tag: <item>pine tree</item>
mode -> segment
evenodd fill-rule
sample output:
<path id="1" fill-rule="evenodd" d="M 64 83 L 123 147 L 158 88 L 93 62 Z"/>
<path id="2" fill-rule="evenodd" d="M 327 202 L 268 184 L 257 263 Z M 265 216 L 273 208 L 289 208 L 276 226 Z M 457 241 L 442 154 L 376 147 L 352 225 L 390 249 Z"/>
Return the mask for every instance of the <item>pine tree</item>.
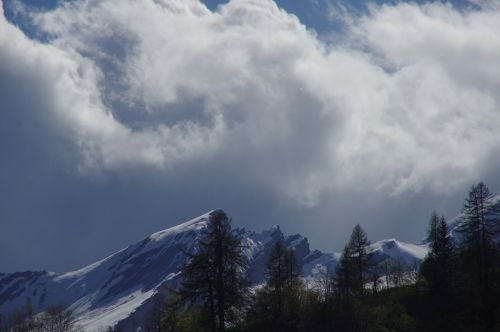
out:
<path id="1" fill-rule="evenodd" d="M 456 300 L 456 292 L 455 279 L 456 273 L 454 270 L 457 266 L 456 261 L 454 244 L 444 217 L 439 217 L 436 212 L 433 212 L 429 224 L 428 235 L 430 251 L 424 260 L 421 265 L 420 274 L 422 276 L 428 310 L 429 324 L 427 328 L 430 332 L 445 330 L 456 313 L 454 307 Z"/>
<path id="2" fill-rule="evenodd" d="M 439 221 L 439 216 L 436 211 L 433 211 L 429 222 L 429 227 L 427 231 L 428 235 L 426 240 L 430 242 L 428 243 L 433 243 L 436 241 L 437 237 L 437 232 Z"/>
<path id="3" fill-rule="evenodd" d="M 181 271 L 184 278 L 181 293 L 186 300 L 193 302 L 201 299 L 210 317 L 210 329 L 214 332 L 220 332 L 225 330 L 225 326 L 230 312 L 240 308 L 248 288 L 248 283 L 245 275 L 248 265 L 248 261 L 242 250 L 242 237 L 231 230 L 231 221 L 223 211 L 218 210 L 211 214 L 209 223 L 200 240 L 198 252 L 189 255 L 190 259 L 183 267 Z"/>
<path id="4" fill-rule="evenodd" d="M 295 256 L 295 251 L 290 249 L 286 251 L 285 255 L 284 260 L 286 271 L 285 278 L 286 276 L 286 287 L 290 288 L 294 286 L 298 281 L 300 276 L 301 270 L 301 268 L 297 261 L 296 254 Z"/>
<path id="5" fill-rule="evenodd" d="M 266 272 L 267 278 L 267 286 L 271 289 L 277 294 L 281 293 L 286 284 L 287 277 L 287 273 L 288 273 L 285 260 L 288 250 L 284 244 L 283 239 L 278 239 L 271 249 L 270 255 L 267 264 L 267 268 Z"/>
<path id="6" fill-rule="evenodd" d="M 437 236 L 431 247 L 432 251 L 431 251 L 436 260 L 441 263 L 446 265 L 446 267 L 449 267 L 448 264 L 453 255 L 454 249 L 454 244 L 452 239 L 449 233 L 449 230 L 444 216 L 442 216 L 439 221 L 436 232 Z"/>
<path id="7" fill-rule="evenodd" d="M 487 200 L 490 194 L 488 188 L 484 183 L 480 182 L 476 186 L 472 186 L 468 196 L 465 200 L 463 209 L 464 221 L 459 225 L 458 230 L 462 235 L 462 245 L 465 251 L 471 254 L 475 265 L 473 269 L 477 284 L 486 291 L 489 287 L 489 276 L 492 268 L 490 259 L 493 246 L 492 238 L 498 218 L 487 208 Z"/>
<path id="8" fill-rule="evenodd" d="M 366 233 L 358 223 L 354 228 L 348 245 L 352 254 L 353 265 L 354 267 L 353 273 L 354 275 L 355 289 L 359 296 L 363 297 L 365 293 L 365 284 L 368 279 L 368 273 L 373 266 L 372 259 L 372 254 L 368 250 L 370 243 Z"/>
<path id="9" fill-rule="evenodd" d="M 351 296 L 354 292 L 355 285 L 354 270 L 354 265 L 353 254 L 351 249 L 347 244 L 343 250 L 339 262 L 334 279 L 336 288 L 336 292 L 340 299 L 344 301 L 350 301 Z"/>
<path id="10" fill-rule="evenodd" d="M 343 250 L 335 278 L 338 290 L 341 296 L 349 298 L 353 295 L 360 298 L 363 298 L 365 293 L 365 285 L 371 278 L 371 270 L 374 266 L 373 261 L 373 256 L 369 250 L 370 241 L 369 241 L 366 233 L 358 223 L 354 228 L 348 243 Z"/>
<path id="11" fill-rule="evenodd" d="M 284 288 L 291 287 L 299 280 L 301 269 L 297 261 L 296 256 L 294 251 L 286 247 L 282 239 L 278 239 L 271 250 L 267 265 L 266 273 L 267 277 L 267 286 L 279 294 Z"/>
<path id="12" fill-rule="evenodd" d="M 336 275 L 334 279 L 336 288 L 336 305 L 337 309 L 336 318 L 336 325 L 343 331 L 365 331 L 368 325 L 366 314 L 367 310 L 365 285 L 372 280 L 373 275 L 371 272 L 374 265 L 372 262 L 372 255 L 369 249 L 370 243 L 365 232 L 358 223 L 353 230 L 349 242 L 344 248 L 336 271 Z"/>
<path id="13" fill-rule="evenodd" d="M 497 269 L 500 263 L 497 246 L 493 239 L 497 233 L 499 221 L 498 210 L 498 204 L 492 204 L 489 191 L 485 184 L 481 182 L 472 187 L 464 203 L 463 213 L 464 218 L 458 229 L 462 236 L 463 243 L 460 254 L 460 260 L 461 268 L 460 273 L 463 281 L 461 282 L 462 292 L 466 294 L 467 303 L 470 308 L 470 321 L 474 322 L 471 329 L 480 330 L 484 324 L 489 325 L 488 329 L 493 329 L 493 317 L 498 314 L 493 311 L 498 300 L 498 293 L 494 294 L 498 280 Z"/>
<path id="14" fill-rule="evenodd" d="M 298 325 L 299 314 L 301 303 L 300 295 L 302 292 L 302 284 L 300 280 L 300 266 L 297 261 L 294 251 L 286 247 L 281 237 L 274 244 L 271 250 L 267 264 L 266 273 L 267 279 L 265 287 L 255 294 L 255 302 L 249 313 L 250 320 L 255 324 L 254 328 L 263 331 L 273 330 L 274 331 L 297 331 Z"/>
<path id="15" fill-rule="evenodd" d="M 454 244 L 449 234 L 449 230 L 444 217 L 440 217 L 434 212 L 431 217 L 429 231 L 428 229 L 430 244 L 429 242 L 430 251 L 422 265 L 422 273 L 426 281 L 431 293 L 442 293 L 446 294 L 450 287 L 454 250 Z"/>

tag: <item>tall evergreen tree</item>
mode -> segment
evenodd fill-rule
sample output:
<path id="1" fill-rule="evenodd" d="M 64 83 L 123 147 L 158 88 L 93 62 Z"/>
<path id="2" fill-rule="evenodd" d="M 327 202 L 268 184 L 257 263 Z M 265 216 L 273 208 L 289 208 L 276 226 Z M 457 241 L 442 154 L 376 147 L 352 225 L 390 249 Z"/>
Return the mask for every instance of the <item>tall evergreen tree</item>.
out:
<path id="1" fill-rule="evenodd" d="M 440 217 L 434 212 L 431 217 L 430 222 L 430 226 L 428 231 L 429 235 L 428 235 L 430 251 L 422 265 L 422 273 L 426 281 L 429 288 L 432 293 L 446 293 L 450 288 L 454 249 L 454 244 L 449 234 L 449 230 L 444 217 Z"/>
<path id="2" fill-rule="evenodd" d="M 455 315 L 456 291 L 455 283 L 454 279 L 456 274 L 454 270 L 457 266 L 456 261 L 454 244 L 444 217 L 439 217 L 436 212 L 433 212 L 429 224 L 428 235 L 430 251 L 422 263 L 420 271 L 423 281 L 427 305 L 426 309 L 424 310 L 429 318 L 429 322 L 426 327 L 429 332 L 436 331 L 441 331 L 447 328 L 451 328 L 450 323 Z"/>
<path id="3" fill-rule="evenodd" d="M 213 332 L 221 332 L 225 330 L 225 326 L 230 312 L 241 307 L 248 288 L 248 283 L 245 275 L 248 265 L 248 261 L 242 250 L 242 237 L 231 230 L 231 221 L 223 211 L 218 210 L 211 214 L 209 223 L 200 240 L 198 251 L 193 254 L 189 254 L 190 258 L 181 270 L 184 278 L 181 293 L 186 300 L 193 301 L 201 299 L 210 317 L 210 327 Z"/>
<path id="4" fill-rule="evenodd" d="M 352 294 L 359 298 L 363 298 L 365 294 L 365 285 L 371 278 L 370 270 L 374 267 L 373 260 L 373 256 L 369 249 L 370 242 L 365 231 L 364 231 L 358 223 L 354 228 L 348 243 L 343 250 L 335 278 L 339 294 L 344 297 L 349 298 Z"/>
<path id="5" fill-rule="evenodd" d="M 270 255 L 268 260 L 266 269 L 267 281 L 267 286 L 271 289 L 277 294 L 281 293 L 286 284 L 288 270 L 286 266 L 285 258 L 287 254 L 288 250 L 284 244 L 283 239 L 278 239 L 271 249 Z"/>
<path id="6" fill-rule="evenodd" d="M 293 286 L 299 279 L 301 268 L 297 261 L 296 256 L 294 251 L 286 247 L 282 239 L 278 239 L 273 246 L 267 264 L 266 274 L 267 276 L 267 286 L 279 294 L 284 288 Z"/>
<path id="7" fill-rule="evenodd" d="M 464 203 L 463 212 L 464 218 L 463 222 L 459 225 L 458 230 L 462 235 L 462 245 L 466 252 L 472 256 L 475 265 L 473 269 L 476 281 L 483 290 L 489 289 L 489 277 L 491 270 L 491 255 L 494 244 L 492 238 L 498 218 L 487 206 L 487 200 L 490 195 L 489 190 L 483 182 L 481 182 L 472 187 Z"/>
<path id="8" fill-rule="evenodd" d="M 354 291 L 355 286 L 353 254 L 351 249 L 347 244 L 343 250 L 339 262 L 334 279 L 335 284 L 336 288 L 336 292 L 340 299 L 344 301 L 349 301 Z"/>
<path id="9" fill-rule="evenodd" d="M 297 331 L 299 327 L 300 313 L 303 291 L 302 284 L 300 280 L 300 266 L 297 261 L 294 251 L 287 248 L 281 238 L 274 243 L 269 256 L 266 269 L 266 285 L 255 293 L 254 298 L 254 302 L 249 311 L 247 317 L 251 323 L 251 330 L 264 331 L 275 331 L 290 332 Z"/>
<path id="10" fill-rule="evenodd" d="M 353 274 L 354 272 L 355 289 L 359 296 L 363 297 L 365 293 L 365 285 L 368 280 L 368 273 L 373 266 L 372 257 L 373 256 L 369 250 L 370 241 L 369 241 L 366 233 L 358 223 L 354 228 L 348 245 L 352 254 L 354 269 Z"/>
<path id="11" fill-rule="evenodd" d="M 270 310 L 273 316 L 273 325 L 276 329 L 290 331 L 294 329 L 291 329 L 290 318 L 295 318 L 292 312 L 296 309 L 296 304 L 297 300 L 295 291 L 300 284 L 300 266 L 298 265 L 294 251 L 286 247 L 282 239 L 278 239 L 272 248 L 267 265 L 267 271 L 266 273 L 268 277 L 266 287 L 272 298 L 270 304 Z"/>
<path id="12" fill-rule="evenodd" d="M 438 222 L 436 234 L 437 236 L 431 247 L 431 252 L 437 261 L 447 265 L 446 267 L 449 268 L 448 264 L 454 252 L 454 244 L 449 232 L 448 226 L 444 217 L 442 215 Z"/>
<path id="13" fill-rule="evenodd" d="M 440 218 L 436 211 L 434 210 L 431 215 L 430 221 L 429 222 L 429 226 L 427 230 L 428 235 L 426 240 L 430 243 L 434 243 L 436 240 L 438 235 L 437 234 L 438 226 Z"/>
<path id="14" fill-rule="evenodd" d="M 289 249 L 285 254 L 284 260 L 286 271 L 286 286 L 290 288 L 291 287 L 292 287 L 296 284 L 299 279 L 301 271 L 301 267 L 297 261 L 296 255 L 294 250 Z"/>
<path id="15" fill-rule="evenodd" d="M 500 258 L 497 246 L 493 239 L 497 231 L 500 218 L 498 214 L 498 204 L 493 204 L 489 191 L 485 184 L 481 182 L 472 187 L 464 203 L 463 212 L 464 218 L 458 229 L 462 236 L 462 244 L 460 254 L 460 269 L 462 293 L 466 294 L 465 298 L 470 309 L 469 316 L 473 323 L 469 329 L 476 331 L 484 329 L 493 329 L 493 317 L 498 316 L 494 311 L 499 293 L 498 280 L 498 267 L 500 263 Z"/>
<path id="16" fill-rule="evenodd" d="M 336 275 L 334 279 L 336 288 L 336 326 L 343 331 L 365 331 L 368 328 L 366 299 L 367 295 L 365 287 L 369 281 L 373 282 L 373 273 L 371 273 L 374 266 L 372 256 L 369 247 L 370 243 L 365 232 L 358 223 L 354 228 L 348 243 L 344 248 L 336 271 Z"/>

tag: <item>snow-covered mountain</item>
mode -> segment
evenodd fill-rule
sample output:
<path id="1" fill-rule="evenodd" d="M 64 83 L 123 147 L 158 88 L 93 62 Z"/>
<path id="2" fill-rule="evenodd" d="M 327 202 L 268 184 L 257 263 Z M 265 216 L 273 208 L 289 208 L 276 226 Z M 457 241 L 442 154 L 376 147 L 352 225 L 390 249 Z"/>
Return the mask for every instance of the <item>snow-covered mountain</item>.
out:
<path id="1" fill-rule="evenodd" d="M 145 322 L 151 309 L 163 295 L 166 286 L 173 288 L 179 285 L 180 278 L 179 271 L 186 258 L 184 252 L 194 250 L 197 240 L 211 218 L 222 211 L 215 210 L 177 226 L 153 234 L 143 240 L 117 252 L 106 258 L 79 270 L 62 274 L 47 272 L 23 272 L 8 274 L 0 274 L 0 312 L 6 314 L 15 308 L 23 307 L 30 298 L 35 312 L 41 311 L 49 305 L 54 304 L 62 305 L 73 310 L 81 326 L 87 331 L 100 331 L 109 326 L 119 325 L 126 331 L 134 331 Z M 340 254 L 330 254 L 315 250 L 311 250 L 307 238 L 300 235 L 285 235 L 277 225 L 271 229 L 259 233 L 238 229 L 244 240 L 246 254 L 250 261 L 249 277 L 254 284 L 263 283 L 265 267 L 272 246 L 281 237 L 288 248 L 294 249 L 298 260 L 303 266 L 303 277 L 311 277 L 319 267 L 324 267 L 333 272 L 337 265 Z M 406 243 L 392 239 L 376 242 L 370 248 L 379 261 L 389 258 L 400 257 L 409 264 L 423 259 L 427 252 L 427 246 Z"/>
<path id="2" fill-rule="evenodd" d="M 424 244 L 414 244 L 402 242 L 395 239 L 388 239 L 373 243 L 371 246 L 372 252 L 377 260 L 378 261 L 383 261 L 388 258 L 397 259 L 395 258 L 400 258 L 406 265 L 411 266 L 416 262 L 420 262 L 424 259 L 428 252 L 428 246 Z"/>

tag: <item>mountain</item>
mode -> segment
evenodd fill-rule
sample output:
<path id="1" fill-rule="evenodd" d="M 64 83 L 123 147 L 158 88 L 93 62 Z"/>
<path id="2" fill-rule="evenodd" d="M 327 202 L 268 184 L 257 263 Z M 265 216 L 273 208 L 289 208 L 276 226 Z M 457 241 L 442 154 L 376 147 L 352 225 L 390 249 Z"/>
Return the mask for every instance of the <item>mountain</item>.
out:
<path id="1" fill-rule="evenodd" d="M 126 331 L 134 331 L 145 324 L 152 309 L 164 295 L 165 287 L 175 288 L 179 285 L 180 279 L 179 271 L 186 259 L 185 252 L 194 252 L 197 241 L 211 218 L 223 210 L 215 210 L 199 217 L 162 231 L 153 234 L 139 242 L 131 245 L 95 263 L 76 271 L 60 274 L 49 272 L 34 272 L 30 271 L 0 275 L 0 313 L 7 314 L 15 308 L 23 307 L 30 298 L 32 303 L 34 312 L 38 312 L 52 304 L 62 305 L 73 310 L 80 325 L 87 331 L 101 331 L 110 326 L 118 325 Z M 302 274 L 304 278 L 312 278 L 320 266 L 334 272 L 341 254 L 331 254 L 311 249 L 307 239 L 299 234 L 285 235 L 278 225 L 271 229 L 258 233 L 236 228 L 243 238 L 245 255 L 249 258 L 250 264 L 249 277 L 254 285 L 261 284 L 265 278 L 265 267 L 273 244 L 281 237 L 287 247 L 294 250 L 298 260 L 303 266 Z M 378 261 L 399 257 L 409 264 L 423 259 L 427 252 L 427 246 L 405 243 L 392 239 L 375 242 L 370 248 Z"/>

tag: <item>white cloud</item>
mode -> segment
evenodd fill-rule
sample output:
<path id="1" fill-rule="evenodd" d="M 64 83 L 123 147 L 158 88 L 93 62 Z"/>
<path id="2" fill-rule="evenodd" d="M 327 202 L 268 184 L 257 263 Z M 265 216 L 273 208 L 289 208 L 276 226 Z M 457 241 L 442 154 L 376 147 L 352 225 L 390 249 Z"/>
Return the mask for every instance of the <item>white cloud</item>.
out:
<path id="1" fill-rule="evenodd" d="M 59 128 L 71 128 L 71 136 L 82 147 L 83 167 L 117 169 L 125 165 L 148 165 L 161 168 L 182 167 L 183 163 L 222 163 L 241 170 L 242 176 L 312 206 L 322 193 L 354 185 L 379 188 L 390 192 L 429 189 L 439 192 L 448 192 L 476 179 L 486 160 L 500 146 L 500 114 L 498 109 L 500 94 L 500 9 L 492 5 L 479 11 L 461 12 L 447 5 L 431 4 L 421 6 L 414 4 L 373 7 L 366 16 L 352 19 L 342 43 L 327 46 L 293 16 L 280 9 L 271 0 L 233 0 L 212 13 L 198 1 L 161 0 L 88 0 L 64 3 L 53 11 L 32 14 L 37 26 L 51 37 L 47 43 L 31 40 L 2 17 L 0 24 L 0 51 L 2 70 L 11 70 L 35 77 L 46 94 Z"/>

